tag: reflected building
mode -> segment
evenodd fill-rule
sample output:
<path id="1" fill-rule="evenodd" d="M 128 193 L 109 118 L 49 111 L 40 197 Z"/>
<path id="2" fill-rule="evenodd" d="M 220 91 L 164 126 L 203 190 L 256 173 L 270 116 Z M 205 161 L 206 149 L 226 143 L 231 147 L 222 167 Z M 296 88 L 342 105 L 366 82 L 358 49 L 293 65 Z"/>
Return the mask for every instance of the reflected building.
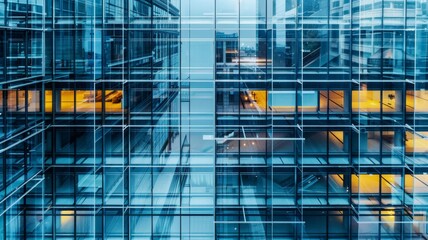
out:
<path id="1" fill-rule="evenodd" d="M 36 0 L 30 1 L 0 0 L 0 84 L 1 122 L 0 239 L 423 239 L 428 238 L 427 223 L 428 199 L 428 94 L 427 90 L 428 48 L 428 3 L 424 0 L 127 0 Z"/>

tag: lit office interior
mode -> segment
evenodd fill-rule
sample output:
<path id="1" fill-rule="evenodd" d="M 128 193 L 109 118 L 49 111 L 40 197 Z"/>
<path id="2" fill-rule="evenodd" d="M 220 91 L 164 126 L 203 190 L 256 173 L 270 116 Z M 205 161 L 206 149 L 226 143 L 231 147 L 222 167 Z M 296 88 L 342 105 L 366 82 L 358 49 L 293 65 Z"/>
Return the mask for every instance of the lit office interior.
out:
<path id="1" fill-rule="evenodd" d="M 53 0 L 11 1 L 0 0 L 0 88 L 1 121 L 0 239 L 423 239 L 427 238 L 428 183 L 428 3 L 424 0 L 135 0 L 80 1 Z"/>

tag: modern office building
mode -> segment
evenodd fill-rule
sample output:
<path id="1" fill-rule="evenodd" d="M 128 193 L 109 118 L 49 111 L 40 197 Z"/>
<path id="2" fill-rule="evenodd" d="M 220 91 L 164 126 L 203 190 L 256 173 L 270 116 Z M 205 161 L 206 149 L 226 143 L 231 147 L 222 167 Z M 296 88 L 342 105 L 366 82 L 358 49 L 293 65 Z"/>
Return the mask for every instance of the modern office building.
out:
<path id="1" fill-rule="evenodd" d="M 0 0 L 0 154 L 0 239 L 156 239 L 428 239 L 428 1 L 422 0 Z"/>

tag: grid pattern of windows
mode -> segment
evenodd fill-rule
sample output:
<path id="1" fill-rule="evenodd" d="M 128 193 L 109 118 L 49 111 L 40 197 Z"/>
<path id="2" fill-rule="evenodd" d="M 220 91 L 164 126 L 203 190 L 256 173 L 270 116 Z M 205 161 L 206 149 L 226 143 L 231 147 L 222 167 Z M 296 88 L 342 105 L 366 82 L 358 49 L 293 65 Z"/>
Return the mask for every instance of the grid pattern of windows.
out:
<path id="1" fill-rule="evenodd" d="M 0 156 L 0 239 L 344 239 L 427 239 L 428 182 L 428 3 L 424 0 L 82 0 L 0 0 Z"/>

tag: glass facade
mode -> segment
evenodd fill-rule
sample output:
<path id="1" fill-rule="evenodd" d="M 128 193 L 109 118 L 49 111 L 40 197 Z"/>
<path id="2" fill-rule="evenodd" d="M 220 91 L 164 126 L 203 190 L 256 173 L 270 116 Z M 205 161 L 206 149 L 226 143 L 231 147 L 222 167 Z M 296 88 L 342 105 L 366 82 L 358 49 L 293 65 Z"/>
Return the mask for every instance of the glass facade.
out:
<path id="1" fill-rule="evenodd" d="M 0 239 L 322 239 L 427 239 L 428 234 L 428 1 L 422 0 L 0 0 L 0 157 Z"/>

